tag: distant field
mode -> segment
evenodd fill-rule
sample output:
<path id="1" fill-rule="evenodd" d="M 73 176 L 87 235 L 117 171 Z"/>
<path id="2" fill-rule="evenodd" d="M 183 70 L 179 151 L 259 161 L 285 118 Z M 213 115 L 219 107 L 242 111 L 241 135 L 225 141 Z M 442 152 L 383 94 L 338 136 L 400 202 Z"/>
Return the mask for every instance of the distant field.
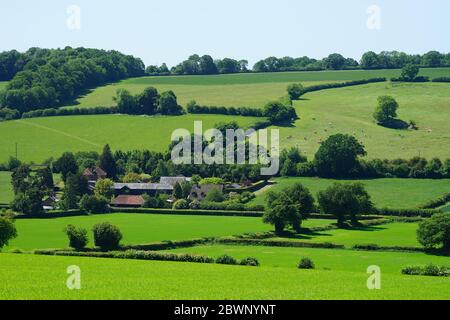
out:
<path id="1" fill-rule="evenodd" d="M 14 195 L 13 194 L 11 183 L 11 173 L 9 172 L 0 172 L 0 203 L 10 203 L 13 199 Z"/>
<path id="2" fill-rule="evenodd" d="M 291 240 L 318 242 L 322 243 L 327 242 L 343 245 L 350 247 L 357 244 L 375 244 L 381 246 L 394 246 L 417 247 L 421 247 L 416 238 L 416 232 L 418 228 L 418 223 L 391 223 L 389 224 L 381 225 L 357 229 L 336 229 L 318 232 L 311 235 L 300 235 L 296 238 L 276 238 L 274 239 L 293 241 Z"/>
<path id="3" fill-rule="evenodd" d="M 295 183 L 300 183 L 309 188 L 313 195 L 316 196 L 319 190 L 323 190 L 335 182 L 347 183 L 356 182 L 362 182 L 371 196 L 376 207 L 381 208 L 383 207 L 401 209 L 408 209 L 415 208 L 428 201 L 438 198 L 444 194 L 450 192 L 450 179 L 435 180 L 427 179 L 390 179 L 352 180 L 337 180 L 316 178 L 298 177 L 294 178 L 279 178 L 275 179 L 276 183 L 265 192 L 258 194 L 256 198 L 251 202 L 254 204 L 264 204 L 265 199 L 265 195 L 268 190 L 279 190 Z"/>
<path id="4" fill-rule="evenodd" d="M 18 248 L 27 250 L 41 248 L 63 248 L 68 246 L 67 238 L 62 230 L 69 224 L 87 228 L 90 236 L 92 226 L 97 223 L 107 221 L 118 226 L 124 235 L 123 244 L 139 244 L 167 240 L 178 240 L 216 236 L 227 236 L 252 232 L 270 231 L 273 227 L 263 223 L 261 218 L 239 217 L 201 216 L 171 215 L 133 214 L 124 214 L 116 213 L 111 214 L 49 219 L 20 219 L 16 221 L 19 236 L 11 242 L 9 247 L 4 250 Z M 310 220 L 304 224 L 305 228 L 333 223 L 333 220 Z M 91 240 L 89 245 L 94 246 Z"/>
<path id="5" fill-rule="evenodd" d="M 242 259 L 248 257 L 256 257 L 263 267 L 281 267 L 292 268 L 297 265 L 301 257 L 308 257 L 312 259 L 316 265 L 316 269 L 324 269 L 336 271 L 364 272 L 369 265 L 379 265 L 383 273 L 388 273 L 399 274 L 402 268 L 409 265 L 424 265 L 430 263 L 441 265 L 449 265 L 449 257 L 428 255 L 424 253 L 382 252 L 373 252 L 350 250 L 324 249 L 254 246 L 214 245 L 204 245 L 192 247 L 170 250 L 167 252 L 180 253 L 188 253 L 204 255 L 215 257 L 225 254 L 230 255 L 238 259 Z"/>
<path id="6" fill-rule="evenodd" d="M 1 82 L 0 80 L 0 91 L 6 88 L 6 86 L 8 82 L 5 81 Z"/>
<path id="7" fill-rule="evenodd" d="M 15 153 L 15 143 L 18 142 L 18 156 L 21 161 L 32 161 L 39 162 L 52 157 L 59 157 L 64 151 L 101 151 L 103 146 L 108 142 L 113 150 L 127 150 L 144 149 L 162 152 L 168 150 L 172 133 L 175 129 L 184 128 L 193 133 L 194 120 L 202 120 L 204 130 L 211 128 L 219 122 L 237 121 L 243 127 L 250 126 L 262 118 L 224 116 L 218 115 L 188 115 L 179 116 L 153 117 L 116 115 L 79 116 L 39 118 L 4 122 L 0 122 L 0 135 L 2 139 L 0 146 L 0 162 L 4 162 Z"/>
<path id="8" fill-rule="evenodd" d="M 304 99 L 295 103 L 296 108 L 299 119 L 290 127 L 281 127 L 280 143 L 283 147 L 297 146 L 311 159 L 320 146 L 320 142 L 324 140 L 330 135 L 338 133 L 345 133 L 353 135 L 365 145 L 369 158 L 410 158 L 416 156 L 450 158 L 450 128 L 448 124 L 450 120 L 450 84 L 402 84 L 379 83 L 359 86 L 313 92 L 305 95 Z M 377 102 L 377 97 L 383 95 L 391 95 L 399 102 L 398 117 L 406 122 L 415 120 L 420 130 L 402 130 L 388 129 L 378 125 L 374 121 L 372 116 Z"/>
<path id="9" fill-rule="evenodd" d="M 134 78 L 98 88 L 78 99 L 78 107 L 110 106 L 115 104 L 112 98 L 115 94 L 117 89 L 124 88 L 133 93 L 138 93 L 148 86 L 153 86 L 160 91 L 171 90 L 177 94 L 180 103 L 184 106 L 193 99 L 201 104 L 212 105 L 261 107 L 270 100 L 276 99 L 285 94 L 287 85 L 294 82 L 301 82 L 305 86 L 327 82 L 340 82 L 350 80 L 358 80 L 379 77 L 396 77 L 400 75 L 400 70 L 358 70 L 354 71 L 293 72 L 273 73 L 242 74 L 199 76 L 179 76 Z M 422 69 L 421 74 L 433 77 L 450 75 L 450 68 L 441 68 L 437 69 Z"/>
<path id="10" fill-rule="evenodd" d="M 368 290 L 366 284 L 368 276 L 365 269 L 358 272 L 319 270 L 299 270 L 295 268 L 249 267 L 171 262 L 125 260 L 10 254 L 0 254 L 2 263 L 0 299 L 166 299 L 170 300 L 187 299 L 241 299 L 264 300 L 293 299 L 402 299 L 406 300 L 421 299 L 450 299 L 449 280 L 444 278 L 430 277 L 405 276 L 398 274 L 382 273 L 382 290 Z M 67 275 L 66 270 L 69 265 L 78 265 L 81 270 L 81 290 L 68 290 L 66 286 Z"/>

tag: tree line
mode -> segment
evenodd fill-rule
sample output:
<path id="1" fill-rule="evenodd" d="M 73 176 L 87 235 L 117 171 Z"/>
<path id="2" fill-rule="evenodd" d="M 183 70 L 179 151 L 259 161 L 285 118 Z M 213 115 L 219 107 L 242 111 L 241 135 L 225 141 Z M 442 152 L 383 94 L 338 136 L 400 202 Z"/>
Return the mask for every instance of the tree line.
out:
<path id="1" fill-rule="evenodd" d="M 24 53 L 18 53 L 16 50 L 0 53 L 0 80 L 10 80 L 4 92 L 0 93 L 0 106 L 15 109 L 22 113 L 32 110 L 59 106 L 75 98 L 85 90 L 110 82 L 130 77 L 141 76 L 145 74 L 145 65 L 140 59 L 114 51 L 109 51 L 93 49 L 67 47 L 63 49 L 50 49 L 32 48 Z"/>

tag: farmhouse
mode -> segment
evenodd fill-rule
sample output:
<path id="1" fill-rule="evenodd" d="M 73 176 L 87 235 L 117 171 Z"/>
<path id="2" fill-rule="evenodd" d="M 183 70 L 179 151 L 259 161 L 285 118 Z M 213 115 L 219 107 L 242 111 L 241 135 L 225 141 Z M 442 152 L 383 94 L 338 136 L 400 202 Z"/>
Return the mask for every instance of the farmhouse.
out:
<path id="1" fill-rule="evenodd" d="M 97 181 L 101 179 L 105 179 L 107 177 L 107 173 L 101 168 L 97 166 L 93 166 L 95 167 L 88 168 L 87 167 L 83 173 L 83 176 L 87 178 L 88 181 Z"/>
<path id="2" fill-rule="evenodd" d="M 111 201 L 111 205 L 112 205 L 116 207 L 142 207 L 145 201 L 143 197 L 139 195 L 119 195 Z"/>

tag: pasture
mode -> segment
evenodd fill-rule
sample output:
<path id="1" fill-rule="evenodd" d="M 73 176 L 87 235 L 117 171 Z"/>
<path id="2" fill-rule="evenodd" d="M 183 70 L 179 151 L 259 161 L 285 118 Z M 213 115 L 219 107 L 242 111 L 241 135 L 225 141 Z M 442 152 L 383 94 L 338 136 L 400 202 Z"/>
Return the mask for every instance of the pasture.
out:
<path id="1" fill-rule="evenodd" d="M 358 244 L 374 244 L 380 246 L 421 247 L 416 237 L 416 232 L 418 228 L 418 223 L 389 223 L 375 226 L 346 229 L 335 229 L 316 232 L 309 234 L 301 234 L 286 238 L 273 238 L 277 240 L 294 241 L 309 241 L 319 243 L 329 242 L 335 244 L 343 245 L 347 247 L 351 247 Z"/>
<path id="2" fill-rule="evenodd" d="M 11 172 L 4 172 L 0 171 L 0 203 L 6 204 L 9 203 L 13 200 L 14 196 L 11 183 Z"/>
<path id="3" fill-rule="evenodd" d="M 394 178 L 382 179 L 356 180 L 338 180 L 317 178 L 301 177 L 284 177 L 273 179 L 276 183 L 272 186 L 264 190 L 264 192 L 258 193 L 256 198 L 252 200 L 252 204 L 265 204 L 265 194 L 270 190 L 278 191 L 295 183 L 300 183 L 309 189 L 315 197 L 319 191 L 324 190 L 335 182 L 346 183 L 360 182 L 364 184 L 373 201 L 374 205 L 379 208 L 410 209 L 416 208 L 427 201 L 435 199 L 450 191 L 450 179 L 437 180 L 427 179 L 398 179 Z"/>
<path id="4" fill-rule="evenodd" d="M 276 99 L 286 94 L 286 87 L 292 82 L 301 82 L 304 86 L 308 86 L 322 83 L 339 82 L 380 77 L 396 77 L 400 76 L 400 70 L 356 70 L 353 71 L 292 72 L 235 74 L 223 75 L 187 76 L 150 77 L 132 78 L 98 88 L 87 93 L 76 101 L 72 106 L 84 107 L 107 106 L 115 105 L 113 97 L 118 89 L 126 89 L 135 94 L 142 92 L 147 86 L 153 86 L 160 91 L 173 90 L 178 97 L 180 104 L 184 106 L 191 100 L 195 100 L 199 103 L 206 105 L 261 107 L 270 100 Z M 450 68 L 439 68 L 435 69 L 422 69 L 421 74 L 433 77 L 450 75 Z"/>
<path id="5" fill-rule="evenodd" d="M 237 121 L 242 127 L 249 127 L 262 118 L 210 115 L 193 115 L 189 114 L 180 116 L 156 116 L 152 117 L 144 116 L 114 115 L 75 116 L 39 118 L 0 122 L 0 135 L 2 139 L 0 146 L 0 162 L 4 162 L 11 156 L 15 154 L 15 143 L 18 142 L 18 156 L 21 161 L 27 162 L 32 161 L 39 162 L 52 157 L 59 157 L 64 151 L 96 151 L 100 152 L 105 144 L 109 143 L 113 150 L 140 150 L 144 149 L 162 152 L 168 150 L 172 133 L 175 129 L 184 128 L 193 133 L 195 119 L 203 121 L 204 130 L 211 128 L 219 122 Z"/>
<path id="6" fill-rule="evenodd" d="M 450 120 L 450 84 L 425 83 L 427 84 L 395 83 L 386 82 L 381 83 L 326 90 L 305 94 L 302 100 L 294 102 L 299 118 L 291 127 L 277 127 L 281 130 L 280 137 L 280 145 L 284 147 L 297 146 L 311 159 L 323 141 L 330 135 L 338 133 L 351 134 L 364 144 L 369 158 L 393 159 L 398 158 L 411 158 L 419 155 L 426 158 L 439 157 L 444 159 L 450 157 L 450 128 L 448 124 Z M 390 94 L 399 102 L 398 118 L 406 122 L 413 120 L 417 123 L 418 130 L 408 130 L 390 129 L 377 125 L 373 119 L 373 115 L 377 102 L 377 97 Z"/>
<path id="7" fill-rule="evenodd" d="M 449 280 L 444 278 L 403 276 L 398 273 L 384 273 L 382 279 L 382 290 L 368 290 L 366 284 L 368 276 L 365 269 L 357 272 L 320 270 L 299 270 L 295 268 L 250 267 L 170 262 L 125 260 L 90 258 L 27 255 L 23 254 L 0 254 L 2 263 L 0 299 L 167 299 L 171 300 L 184 299 L 243 299 L 262 300 L 295 299 L 450 299 Z M 69 290 L 66 286 L 67 275 L 66 270 L 69 265 L 78 265 L 81 270 L 81 290 Z"/>
<path id="8" fill-rule="evenodd" d="M 449 262 L 449 257 L 428 255 L 423 253 L 387 252 L 376 251 L 372 252 L 352 250 L 280 247 L 225 245 L 202 245 L 188 248 L 182 248 L 166 251 L 174 253 L 187 253 L 210 256 L 216 258 L 224 254 L 227 254 L 237 259 L 242 259 L 248 257 L 255 257 L 263 267 L 295 268 L 301 257 L 308 257 L 312 259 L 315 264 L 316 269 L 323 270 L 358 272 L 364 272 L 369 265 L 379 265 L 383 273 L 399 274 L 401 269 L 409 265 L 425 265 L 431 263 L 439 265 L 447 265 Z"/>

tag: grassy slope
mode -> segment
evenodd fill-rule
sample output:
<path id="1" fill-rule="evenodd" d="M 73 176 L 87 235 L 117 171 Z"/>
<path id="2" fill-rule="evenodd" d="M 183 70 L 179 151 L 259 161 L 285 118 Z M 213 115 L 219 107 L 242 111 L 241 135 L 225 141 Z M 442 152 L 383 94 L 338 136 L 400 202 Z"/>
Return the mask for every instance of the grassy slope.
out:
<path id="1" fill-rule="evenodd" d="M 279 267 L 295 267 L 299 261 L 301 257 L 308 257 L 313 260 L 317 269 L 329 269 L 336 271 L 364 272 L 369 265 L 379 265 L 383 273 L 388 273 L 399 274 L 402 268 L 409 265 L 424 265 L 429 263 L 433 263 L 439 265 L 449 265 L 449 257 L 428 255 L 424 253 L 382 252 L 373 252 L 350 250 L 324 249 L 300 248 L 272 247 L 221 245 L 207 245 L 171 250 L 167 252 L 186 253 L 190 253 L 217 257 L 224 254 L 230 255 L 238 259 L 242 259 L 248 257 L 256 257 L 262 266 Z"/>
<path id="2" fill-rule="evenodd" d="M 299 119 L 290 127 L 281 127 L 280 144 L 285 147 L 292 146 L 298 146 L 311 159 L 320 146 L 320 142 L 326 139 L 329 135 L 339 133 L 347 133 L 355 136 L 365 145 L 369 158 L 410 158 L 416 156 L 450 158 L 450 130 L 448 124 L 450 120 L 450 84 L 394 84 L 382 83 L 328 90 L 305 94 L 304 99 L 295 103 Z M 399 103 L 398 118 L 407 122 L 412 119 L 417 122 L 419 130 L 398 130 L 385 128 L 376 124 L 372 117 L 379 95 L 392 95 Z"/>
<path id="3" fill-rule="evenodd" d="M 400 70 L 374 70 L 370 71 L 338 71 L 273 73 L 196 76 L 147 77 L 130 79 L 95 89 L 77 100 L 77 107 L 110 106 L 115 104 L 112 99 L 117 89 L 124 88 L 133 93 L 138 93 L 148 86 L 155 86 L 159 91 L 172 90 L 177 94 L 180 104 L 185 105 L 193 99 L 199 103 L 209 105 L 242 106 L 260 107 L 270 100 L 276 99 L 285 94 L 287 85 L 293 82 L 302 82 L 305 86 L 327 82 L 340 82 L 348 80 L 358 80 L 367 78 L 399 76 Z M 422 74 L 436 77 L 450 74 L 450 69 L 422 69 Z"/>
<path id="4" fill-rule="evenodd" d="M 19 237 L 11 242 L 9 248 L 35 249 L 40 248 L 59 248 L 68 246 L 67 239 L 62 229 L 70 223 L 88 229 L 89 233 L 94 224 L 107 221 L 118 226 L 122 231 L 124 238 L 122 243 L 127 244 L 147 243 L 156 241 L 190 239 L 211 236 L 221 236 L 271 230 L 270 226 L 263 224 L 261 218 L 201 216 L 128 214 L 108 214 L 104 215 L 98 215 L 52 219 L 38 219 L 16 220 Z M 94 244 L 91 239 L 90 245 Z"/>
<path id="5" fill-rule="evenodd" d="M 11 173 L 9 172 L 0 172 L 0 203 L 10 203 L 13 199 L 14 195 L 13 194 L 11 183 Z"/>
<path id="6" fill-rule="evenodd" d="M 418 228 L 418 223 L 392 223 L 388 224 L 357 229 L 339 229 L 317 232 L 313 234 L 303 235 L 299 235 L 295 238 L 275 238 L 281 240 L 290 240 L 321 242 L 319 243 L 328 242 L 343 245 L 350 247 L 357 244 L 376 244 L 380 246 L 396 246 L 417 247 L 421 247 L 416 238 L 416 231 Z"/>
<path id="7" fill-rule="evenodd" d="M 401 208 L 407 208 L 405 209 L 415 208 L 427 201 L 435 199 L 450 191 L 450 179 L 439 180 L 423 179 L 374 179 L 372 180 L 357 180 L 363 183 L 371 196 L 376 207 Z M 323 190 L 335 182 L 342 182 L 348 183 L 356 181 L 333 180 L 329 179 L 311 178 L 301 177 L 303 178 L 278 178 L 274 181 L 278 182 L 265 192 L 258 194 L 256 198 L 251 202 L 254 204 L 264 204 L 266 192 L 270 190 L 279 190 L 295 183 L 300 183 L 309 188 L 315 197 L 318 191 Z"/>
<path id="8" fill-rule="evenodd" d="M 112 115 L 98 115 L 96 116 L 82 116 L 38 118 L 24 120 L 10 121 L 0 123 L 0 136 L 4 139 L 0 145 L 0 162 L 6 161 L 15 151 L 15 142 L 17 142 L 19 159 L 23 161 L 42 161 L 52 156 L 59 157 L 64 151 L 101 151 L 103 146 L 108 142 L 113 150 L 120 149 L 120 150 L 149 149 L 155 151 L 163 151 L 167 150 L 173 130 L 183 128 L 193 132 L 194 120 L 202 120 L 204 130 L 211 128 L 218 122 L 236 121 L 243 127 L 251 126 L 254 122 L 262 118 L 224 116 L 216 115 L 188 115 L 164 117 L 155 117 Z"/>
<path id="9" fill-rule="evenodd" d="M 62 248 L 68 246 L 67 237 L 62 231 L 69 223 L 88 229 L 90 237 L 92 226 L 97 223 L 108 221 L 118 226 L 124 235 L 123 244 L 139 244 L 167 240 L 179 240 L 215 236 L 233 235 L 251 232 L 270 231 L 272 227 L 263 223 L 261 218 L 201 216 L 169 215 L 125 214 L 107 214 L 105 215 L 97 215 L 51 219 L 29 219 L 17 220 L 16 225 L 19 236 L 11 242 L 7 249 L 18 248 L 27 250 L 41 248 Z M 331 220 L 310 220 L 304 226 L 309 227 L 329 224 L 335 222 Z M 94 243 L 90 239 L 90 246 Z"/>
<path id="10" fill-rule="evenodd" d="M 293 268 L 247 267 L 150 261 L 129 261 L 104 259 L 1 254 L 2 263 L 0 299 L 186 299 L 251 299 L 262 300 L 293 299 L 450 299 L 448 279 L 428 277 L 413 277 L 387 273 L 382 275 L 382 290 L 368 290 L 366 286 L 367 276 L 364 269 L 360 272 L 325 271 L 319 270 L 300 270 Z M 67 275 L 66 270 L 69 265 L 78 265 L 81 269 L 81 290 L 68 290 L 66 286 Z"/>
<path id="11" fill-rule="evenodd" d="M 8 82 L 6 81 L 2 81 L 4 82 L 0 82 L 0 91 L 6 88 Z"/>

